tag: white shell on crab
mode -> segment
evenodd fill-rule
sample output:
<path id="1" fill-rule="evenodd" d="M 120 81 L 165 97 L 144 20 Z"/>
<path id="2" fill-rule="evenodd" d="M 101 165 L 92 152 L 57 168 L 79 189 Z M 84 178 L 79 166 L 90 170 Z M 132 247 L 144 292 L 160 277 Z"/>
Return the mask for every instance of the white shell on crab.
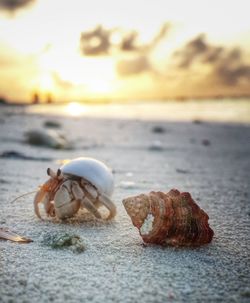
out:
<path id="1" fill-rule="evenodd" d="M 104 194 L 110 197 L 112 195 L 114 187 L 114 182 L 113 175 L 110 169 L 102 162 L 92 158 L 85 157 L 81 157 L 73 160 L 67 163 L 60 168 L 63 174 L 68 174 L 83 178 L 90 182 L 97 188 L 99 192 Z"/>

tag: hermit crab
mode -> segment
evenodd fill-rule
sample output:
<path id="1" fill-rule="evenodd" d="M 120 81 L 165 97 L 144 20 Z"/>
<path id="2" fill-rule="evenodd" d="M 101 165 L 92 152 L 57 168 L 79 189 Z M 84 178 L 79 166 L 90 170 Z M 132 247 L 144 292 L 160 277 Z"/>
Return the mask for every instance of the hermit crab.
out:
<path id="1" fill-rule="evenodd" d="M 64 165 L 55 172 L 49 168 L 47 169 L 47 173 L 50 177 L 40 188 L 36 194 L 34 200 L 34 209 L 37 216 L 41 218 L 38 204 L 42 202 L 44 205 L 45 211 L 48 216 L 55 217 L 62 219 L 71 217 L 78 212 L 79 208 L 85 208 L 97 218 L 103 218 L 97 208 L 103 205 L 108 209 L 109 213 L 106 219 L 108 220 L 114 217 L 116 213 L 116 208 L 114 204 L 111 200 L 111 196 L 113 191 L 114 185 L 113 175 L 110 169 L 102 162 L 92 158 L 82 157 L 72 160 Z"/>

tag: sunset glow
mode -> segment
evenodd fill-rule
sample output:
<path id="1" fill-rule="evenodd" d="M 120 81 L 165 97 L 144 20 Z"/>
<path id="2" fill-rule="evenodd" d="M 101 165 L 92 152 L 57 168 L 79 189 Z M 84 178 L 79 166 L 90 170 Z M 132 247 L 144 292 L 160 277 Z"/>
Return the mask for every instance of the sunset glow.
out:
<path id="1" fill-rule="evenodd" d="M 205 4 L 195 0 L 184 1 L 129 1 L 117 3 L 116 1 L 98 1 L 86 2 L 79 0 L 72 2 L 64 0 L 33 0 L 26 6 L 21 7 L 17 3 L 16 8 L 1 5 L 0 10 L 0 56 L 0 96 L 13 101 L 29 101 L 33 92 L 37 92 L 41 97 L 42 102 L 46 101 L 44 96 L 51 94 L 54 101 L 82 101 L 90 99 L 102 99 L 161 98 L 224 95 L 250 95 L 250 64 L 249 60 L 250 42 L 250 23 L 246 7 L 249 1 L 210 1 Z"/>
<path id="2" fill-rule="evenodd" d="M 65 107 L 65 111 L 68 115 L 73 116 L 80 116 L 86 112 L 86 110 L 84 106 L 76 102 L 71 102 Z"/>

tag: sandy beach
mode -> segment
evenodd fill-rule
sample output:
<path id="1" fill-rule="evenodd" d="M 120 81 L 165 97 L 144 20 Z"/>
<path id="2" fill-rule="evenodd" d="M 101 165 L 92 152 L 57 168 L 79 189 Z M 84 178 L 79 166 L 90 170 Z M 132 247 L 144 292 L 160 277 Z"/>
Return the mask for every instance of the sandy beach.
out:
<path id="1" fill-rule="evenodd" d="M 36 113 L 15 107 L 2 106 L 0 112 L 0 164 L 1 168 L 0 185 L 0 227 L 6 227 L 32 239 L 33 243 L 21 244 L 0 240 L 0 302 L 116 302 L 129 303 L 144 302 L 148 303 L 175 302 L 250 302 L 250 269 L 249 265 L 250 231 L 250 125 L 245 117 L 240 124 L 240 116 L 231 123 L 223 121 L 205 121 L 196 115 L 185 121 L 175 121 L 161 118 L 157 120 L 148 116 L 141 119 L 135 115 L 129 119 L 123 116 L 119 119 L 90 116 L 76 116 Z M 80 156 L 87 156 L 96 158 L 106 163 L 114 171 L 115 187 L 113 198 L 117 208 L 117 216 L 110 223 L 98 221 L 87 213 L 80 213 L 74 218 L 65 222 L 53 219 L 42 221 L 35 216 L 33 208 L 33 195 L 26 196 L 14 202 L 12 200 L 26 192 L 36 190 L 47 178 L 45 170 L 49 167 L 57 169 L 65 159 L 72 159 Z M 195 200 L 209 215 L 209 223 L 215 233 L 214 239 L 210 244 L 197 248 L 180 248 L 152 246 L 145 246 L 137 230 L 132 224 L 122 204 L 124 198 L 153 190 L 168 191 L 172 188 L 190 192 Z M 48 129 L 44 124 L 49 121 L 58 122 L 59 129 L 70 142 L 71 149 L 55 149 L 33 146 L 24 142 L 24 132 L 36 129 L 44 131 Z M 78 234 L 82 239 L 86 248 L 84 252 L 77 254 L 69 250 L 57 250 L 45 245 L 44 240 L 49 233 L 66 233 Z M 10 157 L 10 151 L 20 153 Z"/>

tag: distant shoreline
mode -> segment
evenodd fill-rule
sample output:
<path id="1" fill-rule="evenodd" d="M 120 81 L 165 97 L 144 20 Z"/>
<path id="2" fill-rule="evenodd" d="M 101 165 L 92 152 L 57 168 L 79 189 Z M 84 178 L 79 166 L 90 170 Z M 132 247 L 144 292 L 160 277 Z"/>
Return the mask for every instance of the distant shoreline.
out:
<path id="1" fill-rule="evenodd" d="M 168 121 L 202 121 L 250 124 L 250 98 L 240 99 L 213 99 L 191 100 L 180 101 L 174 100 L 170 101 L 156 100 L 136 100 L 128 102 L 87 103 L 81 102 L 52 103 L 48 104 L 44 103 L 40 103 L 35 105 L 29 104 L 7 104 L 1 107 L 1 112 L 20 114 L 34 114 L 50 116 L 79 117 L 114 119 L 128 119 Z"/>
<path id="2" fill-rule="evenodd" d="M 207 96 L 204 97 L 200 96 L 189 97 L 185 97 L 179 96 L 181 97 L 165 98 L 156 98 L 154 99 L 150 98 L 128 99 L 124 98 L 124 99 L 120 98 L 114 99 L 93 99 L 77 101 L 72 100 L 66 101 L 55 101 L 51 103 L 42 102 L 36 103 L 25 101 L 11 101 L 4 98 L 0 98 L 0 105 L 6 106 L 10 105 L 11 106 L 27 106 L 33 105 L 31 106 L 42 105 L 64 105 L 70 102 L 75 102 L 80 104 L 93 105 L 98 104 L 96 105 L 105 104 L 121 104 L 142 103 L 146 103 L 155 102 L 155 101 L 164 103 L 167 102 L 171 102 L 175 101 L 180 102 L 201 101 L 222 101 L 227 100 L 225 101 L 232 100 L 250 100 L 250 95 L 230 96 L 221 96 L 212 96 L 211 97 Z"/>

